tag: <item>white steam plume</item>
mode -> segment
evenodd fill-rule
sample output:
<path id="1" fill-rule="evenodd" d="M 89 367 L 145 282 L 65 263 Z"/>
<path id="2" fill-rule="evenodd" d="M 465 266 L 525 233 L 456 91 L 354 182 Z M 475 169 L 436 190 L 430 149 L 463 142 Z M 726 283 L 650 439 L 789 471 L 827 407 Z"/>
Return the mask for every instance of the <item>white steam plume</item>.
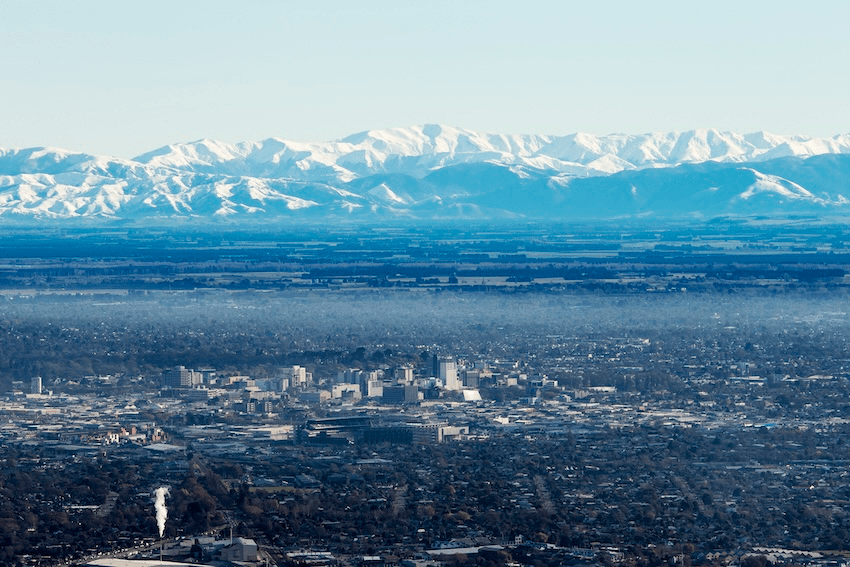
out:
<path id="1" fill-rule="evenodd" d="M 167 508 L 165 504 L 165 498 L 169 491 L 169 487 L 160 487 L 155 492 L 155 502 L 156 516 L 160 538 L 162 538 L 164 533 L 165 525 L 168 514 Z"/>

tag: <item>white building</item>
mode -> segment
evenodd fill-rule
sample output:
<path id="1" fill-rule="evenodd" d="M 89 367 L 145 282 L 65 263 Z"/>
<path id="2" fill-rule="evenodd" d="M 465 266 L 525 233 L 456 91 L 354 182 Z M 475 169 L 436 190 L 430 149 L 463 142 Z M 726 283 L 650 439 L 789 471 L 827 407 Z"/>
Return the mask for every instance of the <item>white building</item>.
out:
<path id="1" fill-rule="evenodd" d="M 412 365 L 407 364 L 397 368 L 396 367 L 395 374 L 396 383 L 401 384 L 410 384 L 413 382 L 414 374 L 414 369 Z"/>
<path id="2" fill-rule="evenodd" d="M 341 384 L 359 384 L 364 376 L 364 371 L 360 369 L 356 368 L 350 368 L 346 370 L 338 372 L 337 382 Z"/>
<path id="3" fill-rule="evenodd" d="M 371 380 L 367 382 L 366 393 L 367 397 L 381 397 L 383 394 L 383 387 L 384 383 L 379 380 Z"/>
<path id="4" fill-rule="evenodd" d="M 361 389 L 359 384 L 342 384 L 334 384 L 332 390 L 332 399 L 345 399 L 357 401 L 361 399 L 362 397 Z"/>
<path id="5" fill-rule="evenodd" d="M 283 388 L 290 387 L 302 389 L 306 387 L 312 380 L 312 374 L 307 372 L 306 368 L 296 365 L 295 366 L 284 368 L 281 373 L 282 374 L 281 378 L 282 378 L 281 384 Z"/>
<path id="6" fill-rule="evenodd" d="M 258 555 L 258 547 L 254 540 L 245 538 L 238 537 L 233 539 L 233 543 L 222 548 L 220 555 L 222 560 L 234 562 L 248 562 L 257 561 Z"/>
<path id="7" fill-rule="evenodd" d="M 190 388 L 203 384 L 203 374 L 187 368 L 181 365 L 172 369 L 166 370 L 162 374 L 163 385 L 170 388 Z"/>
<path id="8" fill-rule="evenodd" d="M 442 382 L 444 388 L 448 391 L 457 391 L 462 389 L 458 374 L 456 362 L 454 360 L 446 358 L 439 361 L 439 377 Z"/>

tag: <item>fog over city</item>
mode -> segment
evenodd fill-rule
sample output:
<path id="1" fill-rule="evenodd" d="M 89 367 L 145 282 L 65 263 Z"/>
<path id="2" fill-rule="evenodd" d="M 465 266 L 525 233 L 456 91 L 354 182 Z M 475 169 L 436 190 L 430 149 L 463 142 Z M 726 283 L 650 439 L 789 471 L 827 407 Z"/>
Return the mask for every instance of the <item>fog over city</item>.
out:
<path id="1" fill-rule="evenodd" d="M 97 328 L 132 339 L 134 331 L 143 334 L 157 329 L 170 334 L 202 334 L 217 338 L 238 335 L 262 336 L 272 333 L 284 349 L 346 348 L 387 344 L 392 346 L 435 343 L 449 346 L 493 340 L 497 335 L 512 343 L 516 338 L 539 340 L 548 336 L 582 336 L 595 333 L 630 335 L 687 328 L 696 331 L 714 332 L 724 327 L 735 326 L 740 333 L 803 333 L 840 331 L 850 324 L 845 297 L 828 294 L 769 295 L 754 291 L 732 294 L 686 293 L 612 297 L 604 294 L 553 294 L 529 292 L 462 293 L 447 291 L 369 291 L 321 292 L 153 292 L 148 295 L 54 295 L 8 298 L 2 303 L 6 326 L 37 324 Z"/>
<path id="2" fill-rule="evenodd" d="M 178 355 L 194 359 L 219 347 L 242 351 L 247 344 L 278 356 L 297 357 L 297 351 L 384 349 L 414 353 L 424 350 L 501 358 L 516 358 L 536 354 L 561 340 L 606 337 L 681 337 L 681 332 L 704 339 L 725 337 L 746 342 L 787 341 L 787 335 L 815 344 L 827 339 L 843 343 L 850 321 L 843 295 L 772 295 L 749 291 L 733 294 L 675 293 L 618 297 L 601 294 L 553 294 L 529 292 L 464 293 L 448 291 L 367 291 L 321 292 L 153 292 L 147 295 L 55 295 L 8 297 L 2 302 L 4 343 L 26 334 L 35 369 L 42 348 L 49 352 L 55 341 L 90 343 L 93 350 L 107 354 L 107 359 L 91 361 L 93 372 L 108 372 L 118 359 L 138 363 L 161 355 L 172 347 L 186 349 Z M 265 364 L 276 365 L 270 355 Z"/>

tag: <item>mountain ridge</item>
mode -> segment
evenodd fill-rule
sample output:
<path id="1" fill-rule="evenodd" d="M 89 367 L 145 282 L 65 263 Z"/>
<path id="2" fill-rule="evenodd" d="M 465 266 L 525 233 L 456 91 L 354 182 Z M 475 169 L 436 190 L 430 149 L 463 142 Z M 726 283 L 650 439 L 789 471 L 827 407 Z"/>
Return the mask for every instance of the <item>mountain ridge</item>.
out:
<path id="1" fill-rule="evenodd" d="M 215 222 L 342 219 L 543 218 L 607 218 L 613 216 L 657 215 L 696 218 L 735 214 L 783 214 L 803 212 L 847 214 L 850 204 L 850 133 L 824 138 L 778 135 L 762 132 L 743 134 L 706 129 L 681 132 L 599 136 L 581 133 L 564 136 L 490 134 L 439 124 L 360 132 L 335 141 L 314 143 L 291 142 L 278 138 L 234 144 L 209 140 L 164 146 L 130 159 L 105 157 L 53 148 L 0 149 L 0 222 L 84 221 L 98 220 L 142 222 L 181 218 Z"/>
<path id="2" fill-rule="evenodd" d="M 831 138 L 819 138 L 804 136 L 782 136 L 761 131 L 747 134 L 705 129 L 664 133 L 594 135 L 580 132 L 563 136 L 490 134 L 441 125 L 424 125 L 405 128 L 365 131 L 334 141 L 310 143 L 289 141 L 279 138 L 233 144 L 204 139 L 189 143 L 168 145 L 136 157 L 133 161 L 185 170 L 225 163 L 237 162 L 247 169 L 253 164 L 296 164 L 290 168 L 274 172 L 243 169 L 237 173 L 264 177 L 272 175 L 295 178 L 308 169 L 307 162 L 338 167 L 339 181 L 348 181 L 354 176 L 405 171 L 422 176 L 430 169 L 471 161 L 495 160 L 502 163 L 554 170 L 573 175 L 604 175 L 627 169 L 706 161 L 763 161 L 780 157 L 820 155 L 826 153 L 850 153 L 850 134 L 839 134 Z M 205 159 L 214 156 L 214 162 Z"/>

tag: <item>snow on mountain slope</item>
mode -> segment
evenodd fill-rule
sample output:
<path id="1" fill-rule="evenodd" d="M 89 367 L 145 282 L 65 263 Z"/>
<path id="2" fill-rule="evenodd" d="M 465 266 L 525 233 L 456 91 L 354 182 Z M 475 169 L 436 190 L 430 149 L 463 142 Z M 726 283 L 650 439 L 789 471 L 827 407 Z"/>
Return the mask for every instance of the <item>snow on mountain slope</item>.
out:
<path id="1" fill-rule="evenodd" d="M 542 148 L 538 153 L 566 161 L 585 165 L 602 158 L 618 158 L 620 170 L 663 165 L 667 166 L 708 161 L 733 162 L 755 162 L 787 156 L 806 156 L 830 153 L 850 153 L 850 136 L 844 135 L 828 139 L 793 136 L 780 136 L 763 132 L 745 135 L 708 129 L 683 132 L 598 136 L 580 133 L 553 139 L 552 143 Z"/>
<path id="2" fill-rule="evenodd" d="M 739 199 L 749 199 L 759 193 L 771 193 L 777 196 L 793 200 L 806 200 L 820 204 L 826 204 L 827 200 L 815 196 L 809 191 L 795 183 L 774 175 L 764 174 L 746 167 L 747 170 L 752 171 L 756 178 L 755 182 L 739 195 Z"/>
<path id="3" fill-rule="evenodd" d="M 135 161 L 151 165 L 198 172 L 224 171 L 231 174 L 264 177 L 286 177 L 296 179 L 318 179 L 344 181 L 378 173 L 408 173 L 422 176 L 434 168 L 459 163 L 497 159 L 512 163 L 532 155 L 549 140 L 541 136 L 516 136 L 484 134 L 462 129 L 431 125 L 362 132 L 337 141 L 314 143 L 291 142 L 275 138 L 257 142 L 227 144 L 207 140 L 167 146 L 136 157 Z"/>
<path id="4" fill-rule="evenodd" d="M 199 172 L 216 172 L 259 177 L 285 177 L 295 179 L 346 182 L 355 178 L 382 173 L 404 173 L 420 177 L 439 167 L 487 161 L 547 169 L 579 176 L 607 175 L 618 171 L 707 161 L 736 162 L 763 161 L 780 157 L 817 155 L 827 153 L 850 153 L 850 136 L 846 135 L 828 139 L 777 135 L 761 132 L 745 135 L 708 129 L 681 132 L 598 136 L 582 133 L 560 136 L 487 134 L 464 129 L 438 125 L 424 125 L 363 132 L 335 141 L 314 143 L 291 142 L 275 138 L 257 142 L 229 144 L 207 140 L 167 146 L 135 158 L 137 162 L 152 166 Z"/>
<path id="5" fill-rule="evenodd" d="M 702 215 L 809 210 L 845 211 L 850 205 L 844 194 L 850 186 L 850 154 L 850 134 L 818 139 L 757 132 L 744 135 L 713 130 L 633 135 L 595 136 L 581 133 L 564 136 L 488 134 L 438 124 L 362 132 L 340 140 L 317 143 L 291 142 L 276 138 L 232 144 L 209 140 L 167 146 L 128 160 L 46 148 L 0 150 L 0 219 L 165 219 L 177 216 L 197 219 L 302 218 L 517 218 L 596 218 L 632 214 Z"/>

